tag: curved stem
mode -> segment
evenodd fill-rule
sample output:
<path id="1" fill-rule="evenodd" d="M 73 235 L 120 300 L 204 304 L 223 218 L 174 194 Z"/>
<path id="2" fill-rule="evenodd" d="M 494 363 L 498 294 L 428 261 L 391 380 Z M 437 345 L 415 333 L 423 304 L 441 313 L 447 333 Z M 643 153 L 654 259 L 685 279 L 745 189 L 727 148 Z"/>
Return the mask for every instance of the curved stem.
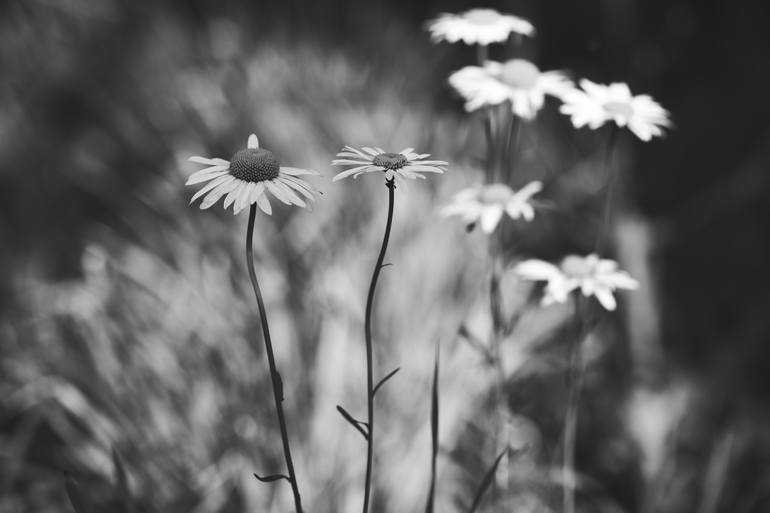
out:
<path id="1" fill-rule="evenodd" d="M 394 178 L 386 179 L 386 186 L 389 191 L 388 213 L 385 231 L 379 255 L 373 271 L 367 298 L 365 317 L 365 334 L 367 369 L 367 420 L 368 424 L 367 457 L 363 509 L 363 513 L 367 513 L 369 507 L 373 465 L 373 451 L 375 426 L 374 419 L 373 358 L 371 328 L 371 320 L 374 296 L 378 280 L 386 252 L 391 230 L 393 213 L 395 184 Z"/>
<path id="2" fill-rule="evenodd" d="M 563 513 L 575 513 L 575 491 L 576 485 L 575 454 L 576 436 L 578 416 L 578 409 L 583 378 L 583 364 L 581 356 L 581 347 L 583 335 L 583 319 L 581 309 L 582 299 L 579 292 L 574 294 L 575 300 L 574 322 L 575 330 L 575 339 L 569 348 L 568 375 L 568 400 L 564 431 L 562 479 L 563 491 Z"/>
<path id="3" fill-rule="evenodd" d="M 283 387 L 280 376 L 276 367 L 275 361 L 264 303 L 254 268 L 253 255 L 253 233 L 256 211 L 256 205 L 252 204 L 250 208 L 247 231 L 246 251 L 248 272 L 257 301 L 260 316 L 270 373 L 275 406 L 281 434 L 284 455 L 294 498 L 296 513 L 303 513 L 300 494 L 294 470 L 282 404 Z"/>

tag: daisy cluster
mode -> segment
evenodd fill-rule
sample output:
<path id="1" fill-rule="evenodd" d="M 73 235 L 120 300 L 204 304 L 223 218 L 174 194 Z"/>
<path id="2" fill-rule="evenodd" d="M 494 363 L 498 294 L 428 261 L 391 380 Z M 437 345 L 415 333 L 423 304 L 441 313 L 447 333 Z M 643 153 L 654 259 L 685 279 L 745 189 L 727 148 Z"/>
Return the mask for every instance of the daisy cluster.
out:
<path id="1" fill-rule="evenodd" d="M 442 14 L 427 24 L 433 42 L 461 43 L 478 46 L 479 63 L 460 68 L 449 76 L 448 82 L 463 100 L 466 112 L 483 111 L 490 126 L 496 112 L 509 111 L 510 122 L 534 120 L 546 104 L 547 96 L 559 103 L 559 111 L 567 116 L 576 129 L 587 127 L 594 130 L 610 123 L 629 130 L 642 141 L 664 136 L 664 129 L 671 127 L 669 113 L 648 95 L 633 95 L 626 83 L 597 84 L 583 77 L 576 86 L 568 73 L 562 70 L 543 71 L 534 63 L 520 57 L 500 62 L 488 59 L 488 45 L 506 43 L 512 35 L 520 40 L 536 35 L 535 27 L 526 19 L 489 9 L 472 9 L 461 14 Z M 610 311 L 616 308 L 613 292 L 617 289 L 634 289 L 639 285 L 627 273 L 618 270 L 616 262 L 592 254 L 585 256 L 570 255 L 556 265 L 539 260 L 526 261 L 515 267 L 522 279 L 546 281 L 542 305 L 566 302 L 571 291 L 580 290 L 583 295 L 596 297 L 600 304 Z M 458 216 L 471 232 L 478 224 L 485 235 L 493 234 L 506 214 L 512 220 L 532 221 L 535 216 L 533 197 L 544 188 L 539 181 L 531 182 L 514 191 L 507 183 L 496 183 L 493 162 L 487 162 L 487 182 L 459 191 L 441 211 L 444 216 Z M 496 135 L 490 127 L 487 132 L 487 143 L 495 154 Z"/>

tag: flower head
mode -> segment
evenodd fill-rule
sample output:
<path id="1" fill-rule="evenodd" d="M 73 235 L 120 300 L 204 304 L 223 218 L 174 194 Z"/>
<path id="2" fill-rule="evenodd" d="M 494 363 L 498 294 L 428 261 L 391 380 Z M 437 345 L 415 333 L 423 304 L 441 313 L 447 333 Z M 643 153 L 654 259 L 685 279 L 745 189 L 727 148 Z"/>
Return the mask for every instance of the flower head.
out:
<path id="1" fill-rule="evenodd" d="M 573 255 L 565 257 L 558 267 L 550 263 L 535 259 L 524 261 L 515 267 L 515 272 L 525 279 L 540 281 L 547 281 L 542 304 L 547 305 L 557 302 L 562 303 L 566 301 L 569 293 L 576 289 L 580 288 L 583 295 L 587 297 L 594 295 L 604 308 L 611 310 L 616 309 L 616 303 L 613 293 L 616 289 L 635 289 L 639 287 L 639 283 L 630 276 L 627 272 L 619 270 L 617 262 L 607 259 L 600 259 L 595 253 L 584 257 Z"/>
<path id="2" fill-rule="evenodd" d="M 352 165 L 353 167 L 337 174 L 332 181 L 336 181 L 351 176 L 355 178 L 361 174 L 380 171 L 385 173 L 385 179 L 394 179 L 398 181 L 404 178 L 424 178 L 423 172 L 438 173 L 443 173 L 448 165 L 446 161 L 432 160 L 424 160 L 431 155 L 414 153 L 414 148 L 407 148 L 398 153 L 387 152 L 380 148 L 363 147 L 359 150 L 349 146 L 345 146 L 342 151 L 337 154 L 338 158 L 332 161 L 332 165 Z"/>
<path id="3" fill-rule="evenodd" d="M 560 98 L 575 88 L 565 73 L 558 71 L 541 72 L 533 62 L 521 59 L 513 59 L 503 63 L 488 60 L 483 67 L 467 66 L 450 75 L 449 82 L 466 100 L 465 107 L 469 112 L 488 105 L 496 105 L 510 100 L 513 113 L 524 119 L 531 120 L 543 106 L 546 94 Z"/>
<path id="4" fill-rule="evenodd" d="M 597 84 L 583 78 L 580 82 L 581 90 L 577 88 L 563 97 L 564 104 L 560 108 L 561 112 L 571 117 L 571 121 L 575 128 L 580 128 L 586 125 L 592 129 L 597 129 L 606 122 L 613 121 L 620 127 L 627 127 L 643 141 L 649 141 L 654 136 L 663 136 L 663 129 L 671 126 L 669 112 L 647 95 L 632 96 L 628 85 L 624 83 L 613 83 L 609 85 Z"/>
<path id="5" fill-rule="evenodd" d="M 504 184 L 498 183 L 467 188 L 454 195 L 451 203 L 442 209 L 442 216 L 460 215 L 470 231 L 480 221 L 482 231 L 487 234 L 493 233 L 505 213 L 514 220 L 521 217 L 530 222 L 534 217 L 534 209 L 530 201 L 533 195 L 542 190 L 542 183 L 534 180 L 516 192 Z"/>
<path id="6" fill-rule="evenodd" d="M 200 209 L 208 209 L 224 196 L 224 209 L 233 204 L 234 214 L 238 213 L 247 206 L 256 203 L 263 212 L 270 215 L 272 210 L 266 191 L 270 193 L 283 203 L 305 207 L 307 204 L 300 196 L 313 201 L 316 190 L 304 180 L 296 177 L 303 175 L 318 175 L 316 171 L 281 166 L 275 155 L 268 150 L 260 148 L 257 136 L 253 134 L 248 139 L 247 148 L 236 152 L 229 161 L 219 158 L 190 157 L 190 161 L 209 166 L 191 175 L 185 185 L 192 185 L 205 182 L 210 182 L 194 194 L 190 203 L 206 194 L 200 205 Z"/>
<path id="7" fill-rule="evenodd" d="M 504 15 L 493 9 L 477 8 L 465 12 L 461 14 L 443 14 L 428 24 L 428 29 L 431 34 L 431 39 L 435 42 L 446 41 L 453 43 L 461 40 L 467 44 L 489 45 L 491 43 L 498 43 L 505 42 L 512 32 L 523 35 L 530 36 L 534 35 L 535 29 L 529 21 L 513 15 Z"/>

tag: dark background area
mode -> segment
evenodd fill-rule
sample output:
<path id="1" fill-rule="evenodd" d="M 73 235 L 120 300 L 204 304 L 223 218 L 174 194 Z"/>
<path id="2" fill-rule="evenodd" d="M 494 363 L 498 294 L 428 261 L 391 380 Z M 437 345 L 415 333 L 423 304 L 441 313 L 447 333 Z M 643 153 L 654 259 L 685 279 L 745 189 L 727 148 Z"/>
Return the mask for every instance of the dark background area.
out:
<path id="1" fill-rule="evenodd" d="M 326 175 L 324 203 L 336 205 L 312 215 L 318 224 L 301 228 L 298 213 L 277 213 L 262 255 L 276 274 L 290 274 L 287 284 L 276 278 L 273 308 L 302 317 L 293 333 L 309 368 L 324 358 L 316 337 L 325 316 L 345 309 L 336 303 L 319 314 L 308 290 L 343 286 L 331 278 L 334 262 L 372 250 L 379 229 L 378 190 L 331 192 L 329 161 L 342 144 L 374 144 L 366 134 L 397 144 L 421 146 L 454 163 L 472 146 L 459 102 L 445 82 L 448 73 L 474 61 L 474 50 L 463 45 L 431 44 L 423 24 L 441 12 L 457 12 L 480 5 L 462 2 L 285 1 L 265 2 L 6 1 L 0 8 L 0 266 L 0 497 L 0 511 L 68 511 L 59 480 L 62 472 L 76 473 L 95 490 L 104 490 L 103 461 L 87 445 L 97 431 L 125 451 L 138 491 L 163 478 L 171 483 L 143 497 L 148 511 L 245 511 L 246 505 L 267 504 L 265 487 L 222 471 L 235 483 L 215 506 L 207 506 L 198 481 L 180 472 L 215 459 L 208 452 L 180 455 L 185 465 L 143 461 L 156 448 L 147 432 L 164 428 L 142 424 L 138 383 L 150 375 L 119 370 L 142 359 L 129 348 L 142 334 L 163 340 L 166 327 L 152 311 L 176 296 L 159 291 L 167 286 L 185 295 L 188 274 L 202 271 L 195 255 L 208 259 L 228 283 L 217 302 L 244 291 L 240 225 L 217 207 L 204 214 L 185 206 L 191 193 L 182 186 L 189 154 L 229 157 L 253 130 L 265 144 Z M 616 255 L 620 261 L 640 247 L 634 227 L 642 226 L 654 291 L 655 315 L 626 318 L 619 324 L 642 322 L 653 334 L 634 341 L 634 326 L 616 328 L 632 341 L 611 352 L 595 381 L 589 381 L 585 433 L 578 454 L 589 477 L 583 505 L 601 511 L 761 512 L 770 509 L 770 379 L 770 31 L 770 4 L 756 1 L 519 1 L 483 4 L 531 19 L 539 34 L 521 48 L 493 47 L 493 59 L 518 51 L 545 69 L 565 69 L 598 82 L 625 81 L 634 92 L 650 94 L 671 112 L 675 126 L 666 138 L 646 144 L 626 135 L 620 145 L 624 167 L 623 210 L 635 221 L 616 224 Z M 617 423 L 636 392 L 676 402 L 686 388 L 686 412 L 669 440 L 657 482 L 646 477 L 635 444 Z M 184 403 L 204 374 L 220 396 L 232 398 L 222 424 L 238 422 L 240 409 L 254 400 L 252 385 L 266 382 L 259 372 L 216 367 L 223 356 L 204 343 L 195 352 L 201 371 L 174 384 L 150 383 L 160 402 Z M 551 109 L 528 132 L 543 139 L 548 162 L 566 174 L 602 152 L 602 132 L 576 132 Z M 561 409 L 549 377 L 512 382 L 510 405 L 539 425 L 545 445 L 558 439 L 558 420 L 549 432 L 548 408 Z M 592 240 L 586 233 L 545 224 L 541 235 L 525 237 L 519 247 L 524 253 L 557 257 L 567 251 L 588 251 Z M 101 291 L 87 300 L 100 303 L 81 323 L 56 305 L 72 303 L 82 282 Z M 417 260 L 438 258 L 422 240 L 423 228 L 406 228 L 399 247 Z M 440 267 L 450 313 L 462 312 L 459 290 L 468 291 L 468 275 L 447 279 L 451 267 Z M 345 493 L 317 482 L 318 511 L 346 511 Z M 476 440 L 468 428 L 446 451 L 473 469 Z M 233 332 L 249 332 L 249 307 L 224 307 Z M 587 211 L 577 201 L 559 215 L 578 224 L 596 204 L 587 198 Z M 453 190 L 449 185 L 429 185 L 425 202 L 443 202 Z M 225 439 L 199 443 L 220 456 L 241 446 Z M 296 386 L 309 405 L 321 403 L 310 377 Z M 101 351 L 90 346 L 96 338 L 111 343 L 112 372 Z M 114 422 L 115 428 L 96 427 L 92 409 Z M 521 496 L 546 494 L 542 483 L 530 483 Z M 362 285 L 356 284 L 348 301 L 360 308 Z M 183 362 L 187 348 L 181 343 L 168 350 Z M 410 212 L 426 214 L 419 191 Z M 363 283 L 368 261 L 349 280 Z M 188 409 L 167 407 L 184 424 Z M 460 241 L 464 235 L 444 226 L 442 234 Z M 193 444 L 168 430 L 163 439 Z M 118 420 L 121 411 L 133 417 L 129 429 Z M 55 392 L 29 392 L 45 381 Z M 535 162 L 524 165 L 533 177 L 542 169 Z M 251 444 L 270 446 L 262 431 Z M 99 384 L 90 374 L 116 374 Z M 410 282 L 406 273 L 388 294 Z M 312 429 L 295 434 L 310 444 Z M 419 137 L 414 143 L 403 142 L 404 133 Z M 60 417 L 50 401 L 65 404 Z M 188 343 L 205 334 L 184 333 Z"/>

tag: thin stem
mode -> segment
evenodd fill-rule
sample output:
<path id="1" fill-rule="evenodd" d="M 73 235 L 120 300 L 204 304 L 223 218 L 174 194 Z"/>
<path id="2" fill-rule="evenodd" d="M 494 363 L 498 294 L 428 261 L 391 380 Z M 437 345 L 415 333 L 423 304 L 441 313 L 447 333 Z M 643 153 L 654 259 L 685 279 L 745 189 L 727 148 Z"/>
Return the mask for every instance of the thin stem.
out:
<path id="1" fill-rule="evenodd" d="M 487 145 L 487 152 L 485 165 L 486 169 L 485 177 L 486 183 L 493 183 L 495 179 L 496 166 L 495 161 L 495 147 L 494 142 L 495 132 L 494 111 L 492 106 L 486 106 L 484 114 L 485 117 L 484 122 L 485 134 Z"/>
<path id="2" fill-rule="evenodd" d="M 521 128 L 521 123 L 519 117 L 515 114 L 511 113 L 511 119 L 509 123 L 505 141 L 505 147 L 502 159 L 501 168 L 501 172 L 504 182 L 507 175 L 505 172 L 506 168 L 510 169 L 513 157 L 512 151 L 515 152 L 518 146 Z"/>
<path id="3" fill-rule="evenodd" d="M 303 513 L 300 494 L 293 465 L 282 404 L 282 393 L 283 387 L 280 376 L 276 367 L 275 361 L 264 303 L 254 268 L 253 249 L 253 234 L 256 211 L 256 205 L 252 204 L 250 208 L 247 231 L 246 252 L 248 272 L 257 301 L 271 377 L 273 396 L 281 434 L 284 455 L 294 498 L 296 513 Z"/>
<path id="4" fill-rule="evenodd" d="M 363 513 L 368 513 L 370 498 L 373 464 L 374 426 L 374 397 L 372 339 L 371 330 L 371 320 L 375 290 L 383 263 L 390 235 L 393 215 L 395 185 L 394 178 L 386 179 L 386 186 L 389 191 L 388 213 L 385 231 L 379 255 L 373 271 L 367 298 L 365 317 L 365 334 L 367 369 L 367 421 L 368 425 L 367 456 L 363 509 Z"/>
<path id="5" fill-rule="evenodd" d="M 479 66 L 483 66 L 488 59 L 489 54 L 487 45 L 477 44 L 477 61 Z"/>
<path id="6" fill-rule="evenodd" d="M 563 513 L 575 513 L 575 494 L 576 482 L 575 457 L 576 431 L 578 419 L 578 409 L 583 377 L 583 364 L 581 356 L 581 348 L 584 324 L 581 309 L 582 299 L 578 291 L 575 295 L 574 325 L 575 337 L 569 347 L 569 365 L 567 377 L 568 383 L 568 400 L 564 431 L 562 479 L 563 491 Z"/>
<path id="7" fill-rule="evenodd" d="M 604 173 L 606 177 L 606 191 L 601 223 L 597 232 L 596 239 L 594 247 L 597 254 L 600 252 L 603 238 L 610 226 L 610 217 L 613 189 L 615 174 L 611 165 L 613 151 L 616 143 L 619 130 L 617 125 L 613 123 L 611 126 L 607 144 L 605 150 L 603 165 Z"/>

